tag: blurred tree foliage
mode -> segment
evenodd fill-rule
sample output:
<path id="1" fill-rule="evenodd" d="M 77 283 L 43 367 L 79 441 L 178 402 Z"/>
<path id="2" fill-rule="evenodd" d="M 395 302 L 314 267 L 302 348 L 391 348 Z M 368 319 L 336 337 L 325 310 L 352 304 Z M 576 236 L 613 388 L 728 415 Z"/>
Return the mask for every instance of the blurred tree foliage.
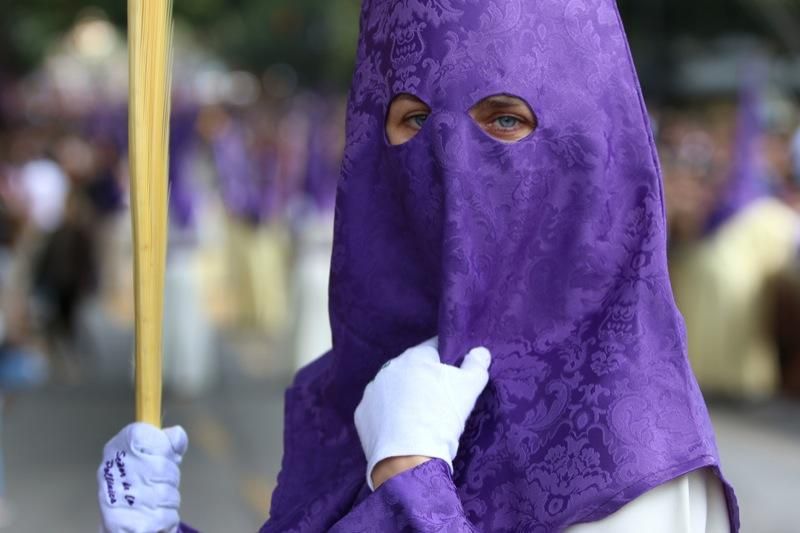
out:
<path id="1" fill-rule="evenodd" d="M 200 40 L 222 55 L 232 66 L 260 72 L 275 62 L 289 63 L 298 71 L 302 82 L 314 84 L 326 79 L 342 87 L 349 81 L 357 34 L 360 0 L 174 0 L 175 14 L 196 30 Z M 663 71 L 668 59 L 668 40 L 686 34 L 701 38 L 728 32 L 757 32 L 767 36 L 778 36 L 774 39 L 780 48 L 780 31 L 774 23 L 786 25 L 790 15 L 799 15 L 800 0 L 618 0 L 638 61 Z M 66 31 L 87 6 L 102 9 L 113 22 L 121 27 L 125 25 L 126 0 L 3 0 L 3 14 L 0 18 L 0 71 L 22 72 L 36 65 L 54 37 Z"/>
<path id="2" fill-rule="evenodd" d="M 659 99 L 666 98 L 672 87 L 673 67 L 683 57 L 676 57 L 677 51 L 673 44 L 677 40 L 689 38 L 704 47 L 710 39 L 722 36 L 736 36 L 751 35 L 758 36 L 761 44 L 767 49 L 778 53 L 800 55 L 800 0 L 617 0 L 626 28 L 641 80 L 647 91 L 648 98 Z"/>
<path id="3" fill-rule="evenodd" d="M 359 0 L 174 0 L 175 16 L 195 29 L 200 41 L 206 43 L 234 67 L 261 72 L 269 65 L 278 62 L 291 64 L 299 73 L 303 82 L 313 84 L 326 80 L 344 86 L 350 78 L 358 29 Z M 0 70 L 17 74 L 36 66 L 54 39 L 68 30 L 80 14 L 89 9 L 101 9 L 113 23 L 124 29 L 126 18 L 126 0 L 5 0 L 0 25 Z"/>

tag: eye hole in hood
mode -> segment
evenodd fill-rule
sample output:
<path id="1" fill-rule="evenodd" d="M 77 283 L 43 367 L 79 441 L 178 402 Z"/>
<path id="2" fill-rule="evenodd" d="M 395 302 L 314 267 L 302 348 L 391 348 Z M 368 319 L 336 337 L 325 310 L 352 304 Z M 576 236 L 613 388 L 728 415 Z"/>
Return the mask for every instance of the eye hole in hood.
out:
<path id="1" fill-rule="evenodd" d="M 495 94 L 482 99 L 469 110 L 469 114 L 478 126 L 489 136 L 504 143 L 515 143 L 531 135 L 538 126 L 538 119 L 526 101 L 519 97 L 507 94 Z"/>
<path id="2" fill-rule="evenodd" d="M 431 108 L 424 102 L 416 96 L 406 93 L 401 93 L 392 100 L 387 115 L 385 126 L 386 136 L 389 144 L 394 145 L 404 144 L 413 138 L 422 128 L 425 122 L 431 113 Z"/>

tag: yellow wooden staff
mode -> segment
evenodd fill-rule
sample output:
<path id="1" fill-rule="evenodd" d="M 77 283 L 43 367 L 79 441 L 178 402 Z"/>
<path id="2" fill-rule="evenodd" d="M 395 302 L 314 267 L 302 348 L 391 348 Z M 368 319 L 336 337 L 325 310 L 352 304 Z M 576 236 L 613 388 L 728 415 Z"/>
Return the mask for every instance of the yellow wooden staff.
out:
<path id="1" fill-rule="evenodd" d="M 135 329 L 136 419 L 160 427 L 161 415 L 163 290 L 166 255 L 168 196 L 168 152 L 171 74 L 172 20 L 172 0 L 128 0 L 129 90 L 129 152 L 135 272 Z"/>

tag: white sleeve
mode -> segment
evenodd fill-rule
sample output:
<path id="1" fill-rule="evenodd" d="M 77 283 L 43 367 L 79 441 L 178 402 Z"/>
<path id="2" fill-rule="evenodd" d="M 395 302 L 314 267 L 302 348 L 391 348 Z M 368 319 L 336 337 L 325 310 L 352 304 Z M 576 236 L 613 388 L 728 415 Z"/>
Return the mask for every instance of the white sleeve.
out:
<path id="1" fill-rule="evenodd" d="M 564 533 L 640 533 L 644 531 L 651 533 L 730 533 L 730 525 L 722 483 L 711 469 L 701 469 L 687 474 L 655 488 L 624 506 L 615 513 L 600 521 L 576 525 L 566 529 Z"/>

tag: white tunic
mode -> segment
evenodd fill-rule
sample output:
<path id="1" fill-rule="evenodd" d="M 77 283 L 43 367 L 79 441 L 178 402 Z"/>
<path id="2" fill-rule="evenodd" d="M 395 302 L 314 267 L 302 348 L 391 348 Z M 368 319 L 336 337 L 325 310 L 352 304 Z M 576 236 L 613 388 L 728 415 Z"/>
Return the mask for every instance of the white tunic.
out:
<path id="1" fill-rule="evenodd" d="M 601 521 L 577 525 L 566 529 L 566 533 L 727 533 L 731 531 L 726 502 L 721 481 L 710 469 L 702 469 L 687 474 L 655 488 L 636 499 Z"/>

